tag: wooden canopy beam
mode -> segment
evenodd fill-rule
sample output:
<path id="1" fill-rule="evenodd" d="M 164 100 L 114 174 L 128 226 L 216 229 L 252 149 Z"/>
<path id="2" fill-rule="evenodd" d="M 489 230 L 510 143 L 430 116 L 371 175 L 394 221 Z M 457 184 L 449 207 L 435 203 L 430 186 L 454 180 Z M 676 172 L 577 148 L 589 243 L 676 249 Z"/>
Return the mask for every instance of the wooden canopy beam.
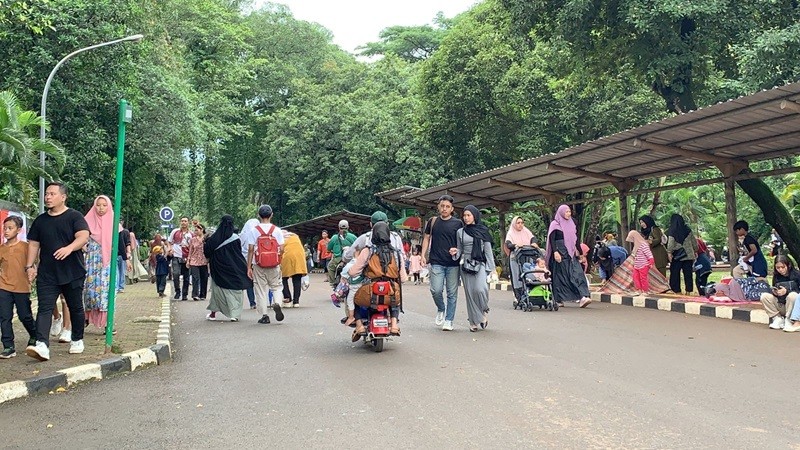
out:
<path id="1" fill-rule="evenodd" d="M 789 110 L 796 113 L 800 113 L 800 104 L 794 101 L 786 100 L 782 100 L 780 104 L 780 109 L 783 110 Z"/>
<path id="2" fill-rule="evenodd" d="M 487 180 L 490 184 L 494 184 L 512 189 L 519 190 L 542 196 L 552 204 L 554 199 L 561 198 L 565 196 L 563 193 L 523 185 L 500 180 L 496 178 L 490 178 Z"/>
<path id="3" fill-rule="evenodd" d="M 510 208 L 511 205 L 507 202 L 489 197 L 480 196 L 470 193 L 461 191 L 454 189 L 449 189 L 449 192 L 464 196 L 478 200 L 487 201 L 492 202 L 495 206 L 499 208 L 503 207 Z"/>
<path id="4" fill-rule="evenodd" d="M 546 169 L 585 177 L 604 180 L 613 183 L 621 183 L 629 181 L 627 179 L 606 174 L 587 171 L 582 169 L 572 168 L 562 166 L 551 163 L 547 163 Z"/>

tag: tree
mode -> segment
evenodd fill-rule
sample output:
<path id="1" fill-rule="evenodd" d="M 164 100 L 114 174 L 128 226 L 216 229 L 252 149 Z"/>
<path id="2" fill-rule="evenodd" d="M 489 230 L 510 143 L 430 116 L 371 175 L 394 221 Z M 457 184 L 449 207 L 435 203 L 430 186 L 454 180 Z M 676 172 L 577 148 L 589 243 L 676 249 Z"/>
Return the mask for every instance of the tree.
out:
<path id="1" fill-rule="evenodd" d="M 58 143 L 51 139 L 39 140 L 38 132 L 44 120 L 33 111 L 24 111 L 20 108 L 17 98 L 10 92 L 3 90 L 0 94 L 0 179 L 3 187 L 0 191 L 0 198 L 20 204 L 30 212 L 35 210 L 36 189 L 34 187 L 35 180 L 40 176 L 49 181 L 57 178 L 65 163 L 65 152 Z M 40 165 L 39 156 L 41 152 L 49 157 L 44 167 Z"/>
<path id="2" fill-rule="evenodd" d="M 449 28 L 453 25 L 454 20 L 445 18 L 442 12 L 439 12 L 434 20 L 435 27 L 429 25 L 411 26 L 394 26 L 383 29 L 379 34 L 380 41 L 367 43 L 363 46 L 356 48 L 361 56 L 372 56 L 393 54 L 409 62 L 417 62 L 428 58 L 436 51 Z"/>

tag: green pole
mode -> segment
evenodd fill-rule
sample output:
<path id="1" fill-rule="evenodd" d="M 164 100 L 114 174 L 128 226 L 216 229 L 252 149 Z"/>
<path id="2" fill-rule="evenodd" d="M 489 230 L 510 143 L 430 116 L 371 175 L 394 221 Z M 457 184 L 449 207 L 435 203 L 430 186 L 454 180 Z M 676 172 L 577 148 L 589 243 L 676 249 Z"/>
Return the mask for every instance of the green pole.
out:
<path id="1" fill-rule="evenodd" d="M 122 99 L 119 103 L 118 132 L 118 143 L 115 187 L 114 204 L 114 224 L 119 224 L 121 213 L 122 184 L 123 178 L 124 150 L 126 123 L 130 122 L 132 114 L 131 109 L 126 100 Z M 111 269 L 110 274 L 106 334 L 106 353 L 111 350 L 113 338 L 115 304 L 116 290 L 116 281 L 118 276 L 125 276 L 125 273 L 119 274 L 117 270 L 117 259 L 119 251 L 118 245 L 118 233 L 114 233 L 117 235 L 112 238 Z"/>

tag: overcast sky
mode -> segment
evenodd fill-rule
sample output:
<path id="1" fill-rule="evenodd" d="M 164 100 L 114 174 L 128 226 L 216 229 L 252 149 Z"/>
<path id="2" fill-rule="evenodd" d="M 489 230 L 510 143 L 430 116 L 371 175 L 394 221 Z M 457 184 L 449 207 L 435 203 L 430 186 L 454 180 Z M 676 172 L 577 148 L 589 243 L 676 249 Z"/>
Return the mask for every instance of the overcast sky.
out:
<path id="1" fill-rule="evenodd" d="M 481 0 L 278 0 L 272 2 L 288 5 L 295 18 L 311 22 L 316 22 L 331 30 L 334 36 L 333 42 L 348 52 L 354 52 L 355 48 L 368 42 L 377 41 L 379 33 L 382 29 L 396 25 L 412 26 L 430 24 L 439 10 L 449 18 L 469 9 Z M 264 4 L 267 0 L 256 0 L 256 4 Z"/>

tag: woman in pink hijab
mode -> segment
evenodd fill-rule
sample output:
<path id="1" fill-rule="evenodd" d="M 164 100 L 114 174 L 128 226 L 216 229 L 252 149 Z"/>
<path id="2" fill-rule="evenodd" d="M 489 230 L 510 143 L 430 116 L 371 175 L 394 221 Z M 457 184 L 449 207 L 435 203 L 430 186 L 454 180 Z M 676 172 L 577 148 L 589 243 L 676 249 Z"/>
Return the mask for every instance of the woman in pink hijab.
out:
<path id="1" fill-rule="evenodd" d="M 110 277 L 112 242 L 113 237 L 117 235 L 112 206 L 110 199 L 104 195 L 100 195 L 95 199 L 92 207 L 85 216 L 90 230 L 90 238 L 87 244 L 87 251 L 85 256 L 87 272 L 83 294 L 83 298 L 87 322 L 105 331 L 107 323 L 107 314 Z"/>
<path id="2" fill-rule="evenodd" d="M 515 248 L 526 246 L 532 246 L 538 249 L 538 241 L 530 230 L 525 226 L 523 217 L 518 216 L 514 216 L 509 227 L 502 247 L 504 252 L 509 258 L 509 266 L 511 273 L 511 281 L 517 297 L 521 294 L 525 292 L 525 287 L 520 277 L 520 268 L 515 256 L 519 253 L 514 252 Z"/>
<path id="3" fill-rule="evenodd" d="M 552 288 L 554 300 L 560 303 L 568 301 L 579 301 L 582 309 L 592 302 L 591 301 L 587 280 L 583 272 L 580 260 L 582 253 L 578 239 L 576 225 L 572 218 L 572 212 L 568 205 L 561 205 L 558 209 L 548 231 L 545 259 L 552 274 Z"/>

